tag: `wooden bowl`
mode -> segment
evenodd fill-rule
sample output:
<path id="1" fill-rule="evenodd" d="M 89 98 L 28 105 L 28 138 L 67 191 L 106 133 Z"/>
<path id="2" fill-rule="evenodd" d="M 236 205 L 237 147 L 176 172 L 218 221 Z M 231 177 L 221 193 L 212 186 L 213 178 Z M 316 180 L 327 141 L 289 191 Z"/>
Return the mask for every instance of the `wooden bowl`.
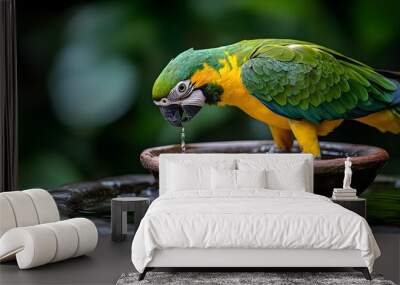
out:
<path id="1" fill-rule="evenodd" d="M 374 180 L 379 169 L 383 167 L 389 156 L 387 152 L 381 148 L 371 146 L 354 144 L 327 142 L 320 142 L 322 158 L 314 160 L 314 193 L 330 197 L 332 194 L 333 188 L 342 186 L 344 169 L 344 161 L 347 156 L 351 156 L 353 173 L 351 186 L 357 190 L 357 194 L 361 194 Z M 257 141 L 228 141 L 186 144 L 186 153 L 268 153 L 274 143 L 269 140 Z M 158 179 L 159 162 L 158 156 L 163 153 L 181 153 L 180 145 L 168 145 L 145 149 L 140 155 L 140 159 L 142 166 L 153 174 L 156 179 Z M 299 147 L 295 144 L 291 152 L 299 152 Z"/>

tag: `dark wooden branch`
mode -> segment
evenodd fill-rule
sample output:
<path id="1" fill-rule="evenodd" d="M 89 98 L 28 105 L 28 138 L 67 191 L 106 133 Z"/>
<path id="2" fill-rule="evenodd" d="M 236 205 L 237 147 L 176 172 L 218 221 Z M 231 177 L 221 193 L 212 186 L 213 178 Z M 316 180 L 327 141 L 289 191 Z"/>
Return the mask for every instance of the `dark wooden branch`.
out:
<path id="1" fill-rule="evenodd" d="M 18 163 L 17 134 L 17 82 L 16 27 L 16 19 L 15 0 L 1 0 L 0 3 L 0 130 L 1 134 L 0 141 L 0 192 L 5 191 L 13 191 L 17 190 L 17 169 Z"/>
<path id="2" fill-rule="evenodd" d="M 101 215 L 110 215 L 110 200 L 115 197 L 120 196 L 149 196 L 158 195 L 158 186 L 152 175 L 124 175 L 126 176 L 111 177 L 93 181 L 87 181 L 68 184 L 49 190 L 56 202 L 62 214 L 70 216 L 80 215 L 83 213 Z"/>

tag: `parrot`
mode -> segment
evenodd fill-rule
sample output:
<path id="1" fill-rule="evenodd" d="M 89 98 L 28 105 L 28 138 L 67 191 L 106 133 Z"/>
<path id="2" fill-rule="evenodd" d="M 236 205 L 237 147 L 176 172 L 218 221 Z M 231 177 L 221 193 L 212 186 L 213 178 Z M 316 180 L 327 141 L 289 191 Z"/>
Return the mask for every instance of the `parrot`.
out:
<path id="1" fill-rule="evenodd" d="M 310 153 L 318 158 L 322 157 L 318 137 L 328 135 L 345 120 L 355 120 L 384 132 L 400 134 L 400 73 L 375 69 L 363 63 L 324 46 L 304 41 L 287 39 L 256 39 L 242 41 L 221 47 L 196 50 L 192 48 L 181 53 L 170 61 L 155 80 L 152 91 L 153 103 L 158 106 L 163 117 L 175 127 L 182 127 L 182 123 L 189 121 L 198 113 L 205 104 L 221 106 L 235 106 L 254 119 L 260 121 L 269 127 L 276 149 L 285 152 L 290 152 L 295 139 L 303 153 Z"/>

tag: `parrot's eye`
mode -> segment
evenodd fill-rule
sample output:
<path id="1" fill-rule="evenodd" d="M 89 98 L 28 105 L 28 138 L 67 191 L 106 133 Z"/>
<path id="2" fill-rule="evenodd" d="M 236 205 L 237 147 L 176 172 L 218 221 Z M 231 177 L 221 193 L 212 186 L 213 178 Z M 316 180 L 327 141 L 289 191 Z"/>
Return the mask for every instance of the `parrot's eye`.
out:
<path id="1" fill-rule="evenodd" d="M 186 84 L 183 82 L 181 82 L 178 86 L 177 88 L 178 92 L 182 94 L 186 92 L 187 88 Z"/>
<path id="2" fill-rule="evenodd" d="M 186 81 L 181 81 L 177 83 L 173 89 L 172 88 L 168 96 L 168 99 L 172 101 L 178 101 L 188 97 L 193 89 L 193 87 L 189 80 L 184 80 Z"/>
<path id="3" fill-rule="evenodd" d="M 164 104 L 168 103 L 167 102 L 167 99 L 166 98 L 162 98 L 160 102 Z"/>

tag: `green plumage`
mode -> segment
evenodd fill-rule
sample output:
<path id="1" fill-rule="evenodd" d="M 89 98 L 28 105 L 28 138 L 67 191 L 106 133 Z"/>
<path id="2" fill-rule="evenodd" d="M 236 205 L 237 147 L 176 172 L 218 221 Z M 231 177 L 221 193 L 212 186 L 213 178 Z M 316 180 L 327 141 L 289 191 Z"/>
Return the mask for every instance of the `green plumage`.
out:
<path id="1" fill-rule="evenodd" d="M 397 81 L 391 80 L 380 74 L 370 67 L 364 64 L 325 47 L 306 42 L 286 39 L 261 39 L 242 41 L 235 44 L 216 48 L 200 50 L 190 49 L 180 54 L 169 63 L 156 80 L 153 89 L 153 100 L 158 100 L 167 96 L 171 89 L 179 82 L 190 78 L 196 71 L 201 70 L 206 63 L 217 71 L 222 67 L 221 61 L 232 55 L 236 56 L 237 61 L 240 68 L 242 82 L 248 91 L 272 111 L 288 118 L 295 119 L 303 119 L 317 124 L 324 120 L 347 119 L 359 118 L 384 109 L 393 107 L 400 104 L 400 94 Z M 211 82 L 202 88 L 207 98 L 207 103 L 217 103 L 223 90 Z"/>
<path id="2" fill-rule="evenodd" d="M 240 46 L 246 46 L 247 52 L 252 45 L 252 53 L 243 64 L 241 68 L 241 80 L 250 93 L 275 112 L 283 116 L 294 119 L 305 119 L 311 122 L 318 123 L 324 120 L 343 119 L 352 119 L 364 116 L 383 109 L 389 107 L 393 99 L 393 93 L 397 87 L 393 82 L 366 65 L 324 47 L 309 43 L 292 40 L 256 40 L 252 41 L 244 41 L 226 48 L 230 51 L 240 51 Z M 240 58 L 245 58 L 242 53 Z"/>
<path id="3" fill-rule="evenodd" d="M 180 54 L 175 58 L 172 59 L 156 80 L 153 87 L 152 97 L 156 100 L 167 96 L 170 91 L 179 81 L 187 79 L 197 70 L 202 68 L 204 63 L 207 63 L 214 68 L 219 69 L 221 66 L 217 59 L 224 57 L 224 53 L 222 49 L 212 49 L 198 50 L 188 49 Z"/>
<path id="4" fill-rule="evenodd" d="M 158 77 L 153 88 L 153 99 L 155 104 L 159 106 L 164 117 L 174 126 L 181 126 L 185 118 L 192 118 L 205 103 L 236 106 L 251 116 L 270 126 L 274 140 L 279 148 L 286 151 L 291 150 L 294 136 L 304 152 L 308 152 L 317 156 L 321 155 L 317 137 L 328 134 L 342 122 L 332 120 L 354 119 L 385 132 L 400 133 L 400 73 L 386 71 L 377 71 L 364 64 L 325 47 L 301 41 L 282 39 L 261 39 L 245 41 L 222 47 L 200 50 L 190 49 L 180 54 L 168 64 Z"/>

